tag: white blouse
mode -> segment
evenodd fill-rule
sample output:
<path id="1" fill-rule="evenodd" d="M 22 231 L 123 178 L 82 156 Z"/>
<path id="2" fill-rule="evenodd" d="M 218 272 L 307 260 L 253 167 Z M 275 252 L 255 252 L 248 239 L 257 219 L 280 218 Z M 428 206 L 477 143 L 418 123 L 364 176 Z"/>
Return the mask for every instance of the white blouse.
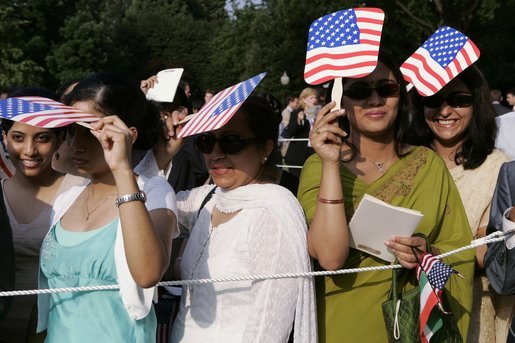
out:
<path id="1" fill-rule="evenodd" d="M 307 250 L 307 227 L 301 207 L 293 195 L 283 187 L 271 184 L 252 184 L 230 191 L 217 190 L 205 207 L 198 213 L 201 204 L 213 186 L 205 186 L 177 194 L 180 225 L 192 229 L 181 263 L 181 274 L 183 279 L 219 278 L 310 271 L 311 265 Z M 226 282 L 184 286 L 180 310 L 172 331 L 172 342 L 287 342 L 295 317 L 295 342 L 316 342 L 316 313 L 313 289 L 313 278 L 290 278 L 259 281 Z M 213 228 L 211 224 L 211 213 L 214 206 L 223 213 L 240 212 L 230 220 Z"/>

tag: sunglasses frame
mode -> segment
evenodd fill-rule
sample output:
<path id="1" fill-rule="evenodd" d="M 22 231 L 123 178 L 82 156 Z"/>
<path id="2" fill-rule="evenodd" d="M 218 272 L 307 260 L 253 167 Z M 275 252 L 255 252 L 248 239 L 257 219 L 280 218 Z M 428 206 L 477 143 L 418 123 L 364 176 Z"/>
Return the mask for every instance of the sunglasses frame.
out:
<path id="1" fill-rule="evenodd" d="M 465 108 L 469 107 L 473 105 L 473 100 L 474 98 L 472 94 L 462 93 L 464 92 L 453 92 L 445 96 L 437 95 L 433 95 L 429 97 L 422 97 L 422 104 L 426 107 L 436 109 L 441 107 L 445 101 L 449 107 L 454 108 Z M 467 99 L 467 101 L 456 102 L 458 98 Z M 438 100 L 438 104 L 436 103 Z"/>
<path id="2" fill-rule="evenodd" d="M 393 97 L 395 95 L 400 94 L 400 82 L 386 82 L 388 83 L 383 83 L 373 87 L 365 83 L 363 84 L 360 83 L 356 86 L 353 85 L 348 88 L 343 90 L 343 95 L 348 97 L 353 100 L 364 100 L 370 97 L 374 89 L 380 97 L 385 98 Z M 352 93 L 359 89 L 361 89 L 361 91 L 366 90 L 366 97 L 365 94 L 358 96 Z"/>
<path id="3" fill-rule="evenodd" d="M 198 135 L 195 139 L 195 144 L 200 151 L 205 154 L 210 154 L 214 149 L 216 144 L 218 144 L 220 148 L 225 154 L 232 155 L 237 154 L 243 150 L 247 145 L 259 141 L 259 138 L 245 138 L 239 135 L 235 134 L 227 134 L 217 138 L 211 133 L 203 133 Z M 205 149 L 203 143 L 206 142 L 205 137 L 209 137 L 210 143 L 208 143 L 213 145 L 209 149 Z M 235 149 L 230 148 L 230 145 L 235 143 L 233 142 L 238 142 L 238 147 Z"/>

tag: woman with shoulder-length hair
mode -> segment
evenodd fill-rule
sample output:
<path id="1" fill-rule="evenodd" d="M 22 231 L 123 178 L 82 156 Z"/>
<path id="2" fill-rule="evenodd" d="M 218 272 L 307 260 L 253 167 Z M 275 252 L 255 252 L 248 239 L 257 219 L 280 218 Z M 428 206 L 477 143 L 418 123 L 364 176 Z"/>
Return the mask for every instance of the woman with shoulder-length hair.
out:
<path id="1" fill-rule="evenodd" d="M 489 98 L 489 87 L 487 81 L 477 66 L 473 65 L 466 69 L 436 94 L 426 98 L 414 93 L 415 112 L 412 118 L 412 129 L 410 133 L 418 143 L 431 148 L 443 159 L 457 187 L 464 205 L 472 234 L 476 239 L 485 236 L 490 213 L 491 203 L 501 165 L 509 159 L 502 151 L 494 148 L 497 129 L 495 121 L 495 111 Z M 482 245 L 476 249 L 476 258 L 478 269 L 474 283 L 474 304 L 470 329 L 470 337 L 473 341 L 486 342 L 495 337 L 500 341 L 505 342 L 513 312 L 513 300 L 499 298 L 489 291 L 489 284 L 483 269 L 483 262 L 487 247 Z"/>
<path id="2" fill-rule="evenodd" d="M 432 150 L 407 144 L 406 136 L 408 120 L 406 85 L 398 66 L 389 54 L 380 51 L 378 65 L 372 73 L 362 78 L 348 78 L 343 80 L 342 110 L 330 112 L 336 103 L 329 103 L 320 111 L 310 134 L 310 141 L 316 153 L 307 160 L 301 174 L 298 196 L 309 222 L 308 245 L 310 254 L 322 268 L 327 270 L 384 266 L 390 263 L 370 254 L 349 247 L 349 222 L 366 193 L 390 204 L 420 211 L 424 216 L 414 232 L 427 237 L 416 236 L 408 237 L 396 236 L 384 243 L 406 270 L 401 273 L 403 290 L 408 291 L 418 284 L 414 270 L 418 262 L 413 249 L 437 255 L 469 244 L 472 237 L 459 195 L 442 161 Z M 392 270 L 381 270 L 334 276 L 316 279 L 319 332 L 320 342 L 341 342 L 343 336 L 348 341 L 387 342 L 388 338 L 381 306 L 387 299 L 392 283 Z M 451 277 L 445 287 L 445 293 L 461 336 L 466 340 L 472 297 L 469 281 L 473 274 L 473 252 L 465 251 L 460 254 L 447 257 L 444 261 L 460 271 L 467 279 Z M 384 217 L 384 225 L 376 230 L 395 230 L 388 226 L 388 219 Z"/>

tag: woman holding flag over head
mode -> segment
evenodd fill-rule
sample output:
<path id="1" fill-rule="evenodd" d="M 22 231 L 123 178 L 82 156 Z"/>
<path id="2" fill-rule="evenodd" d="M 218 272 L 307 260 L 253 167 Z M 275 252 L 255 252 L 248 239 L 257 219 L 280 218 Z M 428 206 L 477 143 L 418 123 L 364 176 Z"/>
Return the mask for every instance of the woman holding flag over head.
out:
<path id="1" fill-rule="evenodd" d="M 204 156 L 209 173 L 215 185 L 209 185 L 178 193 L 179 224 L 191 233 L 180 263 L 181 278 L 186 280 L 252 276 L 296 272 L 306 272 L 311 270 L 310 258 L 307 252 L 306 223 L 301 207 L 289 190 L 275 184 L 280 156 L 277 148 L 278 118 L 265 99 L 253 95 L 244 100 L 264 75 L 259 75 L 233 87 L 234 93 L 243 94 L 243 99 L 231 96 L 229 88 L 216 95 L 208 105 L 215 104 L 212 110 L 206 107 L 178 133 L 179 137 L 186 132 L 196 134 L 195 143 Z M 247 280 L 184 285 L 180 309 L 172 330 L 172 342 L 235 342 L 287 342 L 291 334 L 294 342 L 315 343 L 317 339 L 313 282 L 311 278 L 269 279 L 251 281 Z M 204 123 L 212 124 L 219 115 L 226 123 L 207 130 L 193 131 L 195 127 L 201 127 L 202 118 L 209 118 Z M 222 100 L 222 94 L 227 94 L 227 100 Z"/>
<path id="2" fill-rule="evenodd" d="M 459 194 L 441 159 L 430 149 L 408 145 L 406 137 L 408 119 L 406 85 L 399 68 L 385 51 L 380 51 L 377 67 L 368 76 L 343 79 L 342 109 L 331 111 L 335 106 L 334 101 L 324 107 L 318 114 L 310 136 L 310 141 L 316 153 L 307 160 L 301 174 L 298 196 L 309 221 L 308 247 L 311 255 L 323 269 L 329 270 L 366 267 L 385 266 L 388 262 L 349 246 L 349 222 L 365 194 L 369 194 L 390 204 L 420 211 L 424 215 L 415 231 L 419 235 L 410 237 L 394 236 L 385 243 L 401 265 L 408 270 L 400 273 L 404 292 L 417 284 L 414 269 L 418 258 L 413 251 L 428 252 L 436 255 L 469 244 L 472 237 Z M 316 279 L 319 332 L 320 342 L 362 341 L 373 342 L 388 342 L 381 304 L 387 300 L 392 282 L 392 270 L 380 270 L 334 276 Z M 466 340 L 472 302 L 471 281 L 473 273 L 473 251 L 466 251 L 443 260 L 464 275 L 465 280 L 452 275 L 445 287 L 445 308 L 452 311 L 462 338 Z M 381 218 L 384 225 L 376 230 L 396 230 L 388 226 L 388 218 Z"/>
<path id="3" fill-rule="evenodd" d="M 60 194 L 72 187 L 83 182 L 83 178 L 67 174 L 63 174 L 53 170 L 51 164 L 53 156 L 59 159 L 58 149 L 64 140 L 65 132 L 64 128 L 37 127 L 9 117 L 2 106 L 1 126 L 8 157 L 15 169 L 14 175 L 1 181 L 1 193 L 10 225 L 2 228 L 12 232 L 15 256 L 15 290 L 37 289 L 40 251 L 41 244 L 50 226 L 53 204 Z M 35 340 L 36 330 L 36 296 L 20 296 L 12 298 L 13 305 L 7 316 L 0 324 L 0 341 L 11 342 L 22 342 Z M 23 88 L 11 93 L 10 99 L 2 100 L 7 103 L 12 101 L 12 105 L 21 97 L 52 102 L 53 93 L 44 89 L 34 88 Z"/>
<path id="4" fill-rule="evenodd" d="M 472 234 L 475 238 L 485 237 L 489 217 L 492 199 L 501 165 L 509 159 L 503 152 L 494 148 L 496 134 L 495 111 L 489 99 L 489 89 L 487 81 L 477 66 L 471 65 L 434 95 L 422 96 L 415 92 L 413 97 L 416 111 L 413 117 L 411 135 L 418 140 L 419 144 L 432 148 L 444 161 L 459 191 L 466 211 Z M 514 299 L 497 295 L 489 290 L 489 283 L 483 269 L 483 262 L 487 247 L 484 245 L 477 248 L 476 252 L 477 274 L 474 280 L 474 305 L 472 313 L 472 320 L 469 333 L 471 342 L 491 342 L 495 336 L 497 342 L 505 342 L 515 309 Z"/>
<path id="5" fill-rule="evenodd" d="M 66 134 L 70 157 L 78 173 L 87 178 L 82 184 L 68 189 L 54 202 L 52 226 L 43 243 L 40 262 L 40 288 L 47 288 L 108 285 L 119 285 L 119 290 L 109 290 L 46 294 L 38 296 L 38 331 L 47 330 L 47 342 L 155 342 L 156 318 L 152 304 L 157 284 L 168 266 L 173 238 L 178 235 L 175 213 L 175 194 L 164 178 L 137 175 L 133 172 L 131 158 L 133 148 L 148 149 L 152 147 L 162 129 L 158 111 L 147 101 L 137 85 L 118 75 L 109 73 L 97 73 L 81 81 L 65 99 L 68 104 L 84 112 L 96 115 L 99 119 L 90 129 L 76 124 L 68 126 Z"/>

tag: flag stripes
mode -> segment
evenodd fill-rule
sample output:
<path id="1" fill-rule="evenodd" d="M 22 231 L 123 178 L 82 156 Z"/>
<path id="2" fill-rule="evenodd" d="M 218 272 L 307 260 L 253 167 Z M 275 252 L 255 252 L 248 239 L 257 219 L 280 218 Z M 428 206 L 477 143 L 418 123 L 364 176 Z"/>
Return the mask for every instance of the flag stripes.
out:
<path id="1" fill-rule="evenodd" d="M 247 80 L 227 88 L 216 94 L 184 127 L 178 135 L 179 138 L 188 136 L 204 132 L 216 130 L 226 124 L 232 117 L 255 88 L 267 73 L 262 73 Z"/>
<path id="2" fill-rule="evenodd" d="M 449 27 L 444 26 L 438 30 L 402 64 L 401 71 L 408 82 L 412 83 L 419 93 L 423 96 L 430 96 L 436 93 L 461 72 L 477 60 L 480 54 L 479 50 L 475 44 L 466 36 L 459 31 Z"/>
<path id="3" fill-rule="evenodd" d="M 86 113 L 74 108 L 55 101 L 54 100 L 40 97 L 21 97 L 17 98 L 8 98 L 0 101 L 0 117 L 6 119 L 38 127 L 53 128 L 65 126 L 77 122 L 94 122 L 98 121 L 98 117 L 92 114 Z"/>
<path id="4" fill-rule="evenodd" d="M 384 12 L 377 8 L 357 8 L 335 12 L 322 17 L 314 21 L 311 25 L 309 31 L 304 77 L 306 82 L 313 85 L 320 84 L 338 77 L 359 77 L 366 76 L 374 70 L 377 64 L 378 55 L 384 16 Z"/>

